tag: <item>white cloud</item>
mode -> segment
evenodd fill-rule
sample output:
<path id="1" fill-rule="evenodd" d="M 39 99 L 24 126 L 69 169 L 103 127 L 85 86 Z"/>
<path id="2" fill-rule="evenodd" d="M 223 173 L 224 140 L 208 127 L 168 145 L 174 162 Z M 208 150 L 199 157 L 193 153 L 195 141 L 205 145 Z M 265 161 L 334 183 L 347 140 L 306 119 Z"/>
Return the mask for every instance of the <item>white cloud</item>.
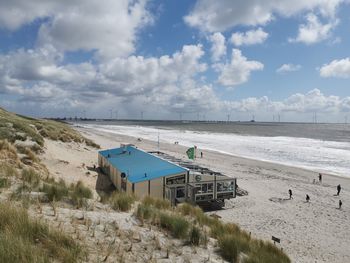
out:
<path id="1" fill-rule="evenodd" d="M 213 67 L 220 73 L 218 80 L 219 83 L 225 86 L 233 86 L 241 84 L 247 82 L 249 78 L 252 71 L 263 70 L 264 66 L 261 62 L 252 60 L 247 60 L 247 58 L 242 55 L 241 51 L 237 49 L 232 49 L 232 57 L 230 63 L 226 64 L 217 64 Z"/>
<path id="2" fill-rule="evenodd" d="M 304 94 L 300 93 L 294 94 L 281 101 L 272 101 L 266 96 L 258 98 L 254 97 L 243 99 L 239 101 L 226 101 L 223 103 L 225 110 L 243 112 L 280 112 L 303 113 L 311 113 L 315 112 L 322 113 L 331 113 L 350 112 L 350 97 L 341 98 L 333 95 L 327 96 L 322 93 L 319 89 L 314 89 Z"/>
<path id="3" fill-rule="evenodd" d="M 25 24 L 32 23 L 35 19 L 48 17 L 53 14 L 55 10 L 59 9 L 61 4 L 69 4 L 67 3 L 60 3 L 60 1 L 56 1 L 34 0 L 30 1 L 22 0 L 13 0 L 9 1 L 5 0 L 0 0 L 0 27 L 5 28 L 11 30 L 15 30 Z M 67 2 L 66 0 L 61 2 Z"/>
<path id="4" fill-rule="evenodd" d="M 302 0 L 297 0 L 293 1 L 287 0 L 267 0 L 263 1 L 249 0 L 238 0 L 234 1 L 230 0 L 215 1 L 209 0 L 197 0 L 197 1 L 192 11 L 188 15 L 184 17 L 185 22 L 190 26 L 199 28 L 204 31 L 214 32 L 227 30 L 237 25 L 247 25 L 252 26 L 263 25 L 274 19 L 274 15 L 278 15 L 288 17 L 302 12 L 311 11 L 319 13 L 325 17 L 334 17 L 337 8 L 344 0 L 310 0 L 306 1 Z"/>
<path id="5" fill-rule="evenodd" d="M 248 45 L 260 44 L 264 42 L 268 37 L 269 34 L 265 32 L 260 28 L 258 28 L 258 29 L 245 32 L 244 33 L 240 32 L 233 33 L 230 40 L 232 41 L 230 42 L 237 46 Z"/>
<path id="6" fill-rule="evenodd" d="M 148 104 L 169 105 L 181 100 L 183 110 L 188 110 L 195 107 L 204 108 L 212 104 L 198 104 L 204 96 L 209 96 L 212 102 L 216 101 L 215 95 L 210 86 L 198 84 L 194 77 L 207 69 L 207 64 L 199 62 L 205 54 L 201 45 L 186 45 L 179 51 L 170 56 L 153 57 L 131 56 L 124 58 L 117 57 L 106 62 L 94 65 L 90 63 L 70 64 L 61 65 L 62 60 L 61 56 L 56 56 L 54 50 L 50 52 L 43 48 L 34 50 L 25 50 L 21 49 L 6 55 L 0 55 L 0 93 L 5 93 L 16 96 L 22 99 L 51 106 L 58 105 L 81 105 L 85 102 L 92 102 L 96 104 L 96 100 L 104 100 L 112 97 L 130 103 L 139 99 L 139 97 L 149 100 Z M 140 108 L 143 105 L 135 105 Z"/>
<path id="7" fill-rule="evenodd" d="M 215 61 L 219 61 L 222 56 L 226 55 L 226 51 L 225 38 L 220 32 L 215 32 L 217 33 L 212 34 L 209 39 L 211 41 L 212 45 L 211 49 L 212 55 L 212 60 Z"/>
<path id="8" fill-rule="evenodd" d="M 146 7 L 148 0 L 120 0 L 116 1 L 112 0 L 99 1 L 91 0 L 52 1 L 40 0 L 29 1 L 23 0 L 14 0 L 12 1 L 0 0 L 0 27 L 4 27 L 11 30 L 15 30 L 25 24 L 28 24 L 40 18 L 45 20 L 41 25 L 39 31 L 39 45 L 45 45 L 49 44 L 62 51 L 72 51 L 83 50 L 96 52 L 97 57 L 101 59 L 112 58 L 119 56 L 127 56 L 134 52 L 137 33 L 139 30 L 153 21 L 152 15 L 148 12 Z"/>
<path id="9" fill-rule="evenodd" d="M 319 20 L 317 16 L 311 13 L 310 13 L 306 16 L 307 22 L 308 23 L 300 25 L 298 32 L 298 36 L 294 39 L 289 39 L 290 42 L 299 42 L 304 43 L 308 45 L 316 43 L 327 39 L 331 36 L 332 30 L 336 27 L 338 23 L 338 19 L 331 19 L 328 23 L 322 24 Z"/>
<path id="10" fill-rule="evenodd" d="M 334 60 L 328 64 L 325 64 L 321 67 L 320 72 L 320 76 L 326 78 L 331 77 L 346 78 L 350 78 L 350 58 L 346 58 L 338 60 Z"/>
<path id="11" fill-rule="evenodd" d="M 297 71 L 301 69 L 301 65 L 289 64 L 283 64 L 283 65 L 279 67 L 276 71 L 278 73 L 282 74 L 288 72 L 292 72 Z"/>

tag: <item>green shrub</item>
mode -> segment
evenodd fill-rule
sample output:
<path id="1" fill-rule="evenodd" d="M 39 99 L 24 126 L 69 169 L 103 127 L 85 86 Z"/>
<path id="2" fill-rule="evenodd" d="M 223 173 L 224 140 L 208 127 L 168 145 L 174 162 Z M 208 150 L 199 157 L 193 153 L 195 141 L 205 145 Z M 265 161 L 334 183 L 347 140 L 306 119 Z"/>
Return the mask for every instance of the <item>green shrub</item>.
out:
<path id="1" fill-rule="evenodd" d="M 251 244 L 251 251 L 248 256 L 248 257 L 245 261 L 245 263 L 265 263 L 273 262 L 286 263 L 290 263 L 291 261 L 287 255 L 277 247 L 273 244 L 270 242 L 266 242 L 259 240 L 254 240 Z"/>
<path id="2" fill-rule="evenodd" d="M 142 223 L 144 220 L 148 220 L 152 218 L 153 218 L 156 212 L 152 207 L 147 205 L 141 204 L 139 204 L 136 211 L 136 216 Z"/>
<path id="3" fill-rule="evenodd" d="M 198 206 L 194 206 L 188 203 L 185 203 L 178 205 L 176 209 L 179 213 L 185 216 L 190 216 L 194 218 L 199 224 L 200 225 L 206 225 L 210 226 L 212 223 L 212 222 L 214 219 L 204 214 L 203 210 L 199 207 Z"/>
<path id="4" fill-rule="evenodd" d="M 147 206 L 154 206 L 155 208 L 165 210 L 170 209 L 171 205 L 169 201 L 164 199 L 155 198 L 148 196 L 146 196 L 142 201 L 143 204 Z"/>
<path id="5" fill-rule="evenodd" d="M 179 216 L 175 216 L 173 219 L 171 232 L 175 238 L 185 238 L 188 236 L 189 222 L 185 219 Z"/>
<path id="6" fill-rule="evenodd" d="M 51 230 L 47 225 L 37 221 L 31 220 L 28 215 L 26 210 L 22 208 L 16 208 L 7 203 L 0 203 L 0 262 L 23 263 L 43 263 L 55 261 L 56 262 L 66 262 L 70 263 L 81 261 L 84 253 L 81 247 L 75 243 L 73 239 L 64 235 L 62 232 Z"/>
<path id="7" fill-rule="evenodd" d="M 186 238 L 188 235 L 188 230 L 190 225 L 188 221 L 184 218 L 182 216 L 171 214 L 160 212 L 159 216 L 160 226 L 165 229 L 171 232 L 172 236 L 176 238 Z"/>
<path id="8" fill-rule="evenodd" d="M 109 202 L 111 206 L 114 210 L 121 211 L 128 211 L 130 210 L 132 205 L 135 201 L 135 197 L 126 193 L 122 192 L 114 192 L 109 199 Z"/>
<path id="9" fill-rule="evenodd" d="M 218 243 L 220 251 L 221 254 L 224 259 L 230 262 L 237 262 L 237 261 L 239 254 L 239 249 L 236 240 L 233 236 L 229 235 L 223 235 L 225 236 L 220 237 L 218 241 Z"/>
<path id="10" fill-rule="evenodd" d="M 9 182 L 8 178 L 0 178 L 0 188 L 8 188 L 10 186 L 10 182 Z"/>
<path id="11" fill-rule="evenodd" d="M 194 245 L 198 246 L 200 242 L 201 238 L 201 236 L 200 229 L 198 228 L 199 227 L 193 226 L 190 232 L 189 239 L 190 243 L 193 245 Z"/>
<path id="12" fill-rule="evenodd" d="M 92 194 L 93 196 L 91 189 L 87 187 L 82 183 L 84 182 L 78 181 L 76 184 L 71 187 L 73 191 L 73 195 L 79 198 L 85 198 L 89 199 L 92 198 Z M 59 184 L 65 184 L 63 180 L 59 182 L 61 183 Z"/>
<path id="13" fill-rule="evenodd" d="M 44 183 L 42 189 L 41 187 L 40 191 L 46 193 L 48 200 L 52 202 L 53 201 L 61 201 L 63 198 L 68 196 L 69 194 L 69 190 L 65 185 L 57 184 L 59 183 L 50 184 Z"/>
<path id="14" fill-rule="evenodd" d="M 73 202 L 73 204 L 77 206 L 77 207 L 81 207 L 83 206 L 86 199 L 88 199 L 92 198 L 92 191 L 87 187 L 80 181 L 79 180 L 76 184 L 71 186 L 71 191 L 70 196 Z"/>

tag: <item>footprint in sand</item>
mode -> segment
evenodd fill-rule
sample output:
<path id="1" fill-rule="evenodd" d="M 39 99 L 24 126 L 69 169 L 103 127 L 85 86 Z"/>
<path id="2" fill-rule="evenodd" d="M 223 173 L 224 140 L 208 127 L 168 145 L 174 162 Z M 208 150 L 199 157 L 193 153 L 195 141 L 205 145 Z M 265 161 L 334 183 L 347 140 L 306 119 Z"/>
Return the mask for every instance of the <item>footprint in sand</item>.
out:
<path id="1" fill-rule="evenodd" d="M 280 203 L 283 203 L 290 200 L 291 199 L 284 198 L 273 197 L 269 198 L 269 201 Z"/>

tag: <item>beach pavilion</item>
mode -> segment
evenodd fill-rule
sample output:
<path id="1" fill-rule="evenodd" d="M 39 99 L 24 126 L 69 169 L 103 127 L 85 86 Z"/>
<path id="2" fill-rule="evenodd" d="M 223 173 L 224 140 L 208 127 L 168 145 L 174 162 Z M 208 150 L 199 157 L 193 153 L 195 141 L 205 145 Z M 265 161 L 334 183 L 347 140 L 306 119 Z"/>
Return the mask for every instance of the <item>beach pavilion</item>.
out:
<path id="1" fill-rule="evenodd" d="M 236 184 L 236 180 L 220 174 L 211 174 L 204 172 L 194 171 L 150 153 L 141 150 L 132 145 L 121 145 L 121 147 L 113 149 L 103 150 L 98 153 L 98 162 L 101 171 L 110 178 L 112 182 L 118 191 L 129 193 L 141 198 L 148 196 L 167 199 L 173 204 L 186 201 L 194 203 L 215 202 L 219 202 L 223 204 L 224 199 L 235 197 Z"/>

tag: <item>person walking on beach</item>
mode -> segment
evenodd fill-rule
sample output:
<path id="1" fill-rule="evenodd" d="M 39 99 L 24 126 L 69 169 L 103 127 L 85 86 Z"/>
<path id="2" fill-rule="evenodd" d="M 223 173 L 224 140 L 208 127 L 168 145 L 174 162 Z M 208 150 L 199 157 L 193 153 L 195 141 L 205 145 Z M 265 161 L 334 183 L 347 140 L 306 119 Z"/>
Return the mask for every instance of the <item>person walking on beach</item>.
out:
<path id="1" fill-rule="evenodd" d="M 292 190 L 290 189 L 288 190 L 289 194 L 289 199 L 293 199 L 292 194 Z"/>
<path id="2" fill-rule="evenodd" d="M 341 190 L 341 186 L 340 183 L 337 187 L 337 196 L 339 196 Z"/>
<path id="3" fill-rule="evenodd" d="M 308 194 L 306 194 L 306 202 L 309 202 L 310 200 L 310 198 Z"/>
<path id="4" fill-rule="evenodd" d="M 339 201 L 339 209 L 341 209 L 342 205 L 342 201 L 340 199 Z"/>
<path id="5" fill-rule="evenodd" d="M 319 173 L 319 183 L 322 183 L 322 175 L 323 174 Z"/>
<path id="6" fill-rule="evenodd" d="M 203 152 L 200 153 L 201 157 L 202 159 L 203 157 Z"/>

